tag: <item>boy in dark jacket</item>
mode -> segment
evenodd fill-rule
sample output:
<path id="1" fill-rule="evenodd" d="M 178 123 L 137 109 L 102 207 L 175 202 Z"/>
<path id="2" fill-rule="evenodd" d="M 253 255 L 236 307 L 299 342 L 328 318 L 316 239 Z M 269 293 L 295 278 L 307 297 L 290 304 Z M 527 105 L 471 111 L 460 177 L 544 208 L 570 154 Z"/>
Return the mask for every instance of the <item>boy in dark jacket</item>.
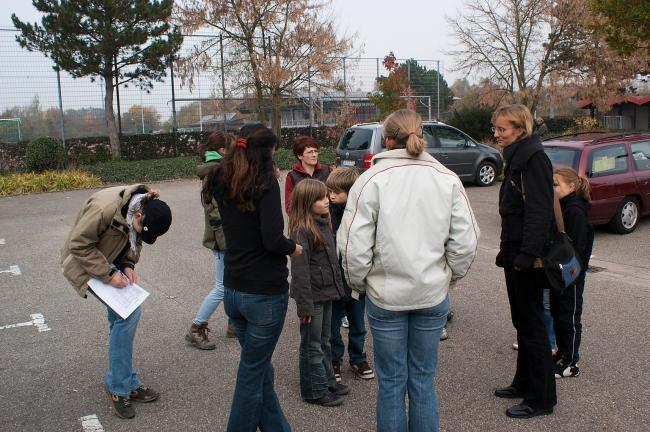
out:
<path id="1" fill-rule="evenodd" d="M 365 294 L 356 299 L 351 298 L 351 290 L 344 277 L 343 279 L 345 294 L 344 298 L 333 302 L 332 309 L 332 320 L 331 339 L 332 361 L 337 382 L 341 382 L 341 367 L 345 349 L 340 329 L 344 317 L 347 317 L 349 323 L 348 342 L 348 350 L 350 365 L 355 374 L 355 378 L 368 379 L 374 379 L 374 373 L 367 361 L 367 356 L 364 348 L 366 332 L 364 314 L 365 316 Z M 329 192 L 332 227 L 335 235 L 339 227 L 346 205 L 349 190 L 359 176 L 358 171 L 353 168 L 341 167 L 332 172 L 326 181 Z"/>

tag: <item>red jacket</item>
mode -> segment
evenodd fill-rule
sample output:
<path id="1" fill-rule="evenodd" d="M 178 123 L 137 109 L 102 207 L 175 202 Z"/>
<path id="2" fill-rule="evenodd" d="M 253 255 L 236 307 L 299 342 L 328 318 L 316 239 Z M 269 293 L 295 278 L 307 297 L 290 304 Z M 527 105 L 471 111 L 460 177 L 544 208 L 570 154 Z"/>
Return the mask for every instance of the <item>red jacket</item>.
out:
<path id="1" fill-rule="evenodd" d="M 325 182 L 331 171 L 331 167 L 317 163 L 313 175 L 311 175 L 305 171 L 301 163 L 297 162 L 293 167 L 291 171 L 288 172 L 285 183 L 285 209 L 288 215 L 291 207 L 291 200 L 292 192 L 296 184 L 306 178 L 311 178 Z"/>

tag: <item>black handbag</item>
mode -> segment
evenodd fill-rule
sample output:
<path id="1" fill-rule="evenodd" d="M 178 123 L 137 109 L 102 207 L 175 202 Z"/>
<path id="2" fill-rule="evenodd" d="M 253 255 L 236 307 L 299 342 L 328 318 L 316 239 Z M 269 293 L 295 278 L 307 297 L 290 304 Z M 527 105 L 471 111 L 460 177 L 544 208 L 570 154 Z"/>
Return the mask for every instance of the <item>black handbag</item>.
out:
<path id="1" fill-rule="evenodd" d="M 574 248 L 571 240 L 566 233 L 559 200 L 555 193 L 554 202 L 554 211 L 557 230 L 549 243 L 549 248 L 546 254 L 542 259 L 543 267 L 549 281 L 551 288 L 558 292 L 562 292 L 576 281 L 582 271 L 582 267 Z"/>
<path id="2" fill-rule="evenodd" d="M 541 267 L 545 272 L 551 288 L 557 292 L 562 292 L 576 281 L 582 271 L 582 267 L 571 240 L 565 231 L 565 227 L 561 207 L 558 196 L 554 192 L 554 214 L 557 230 L 549 241 L 547 253 L 541 259 Z M 521 182 L 521 189 L 522 195 L 525 201 L 525 193 L 522 173 Z"/>

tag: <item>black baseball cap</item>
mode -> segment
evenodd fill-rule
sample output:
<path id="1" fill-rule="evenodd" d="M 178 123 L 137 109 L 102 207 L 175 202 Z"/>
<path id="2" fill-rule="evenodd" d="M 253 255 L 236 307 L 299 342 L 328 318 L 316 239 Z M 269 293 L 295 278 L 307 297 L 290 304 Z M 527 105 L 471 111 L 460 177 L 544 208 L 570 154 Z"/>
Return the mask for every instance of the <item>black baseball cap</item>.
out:
<path id="1" fill-rule="evenodd" d="M 156 240 L 158 236 L 165 234 L 168 230 L 172 222 L 172 215 L 169 206 L 163 201 L 159 199 L 153 199 L 144 204 L 143 209 L 144 217 L 141 235 L 143 241 L 148 244 L 153 244 Z"/>

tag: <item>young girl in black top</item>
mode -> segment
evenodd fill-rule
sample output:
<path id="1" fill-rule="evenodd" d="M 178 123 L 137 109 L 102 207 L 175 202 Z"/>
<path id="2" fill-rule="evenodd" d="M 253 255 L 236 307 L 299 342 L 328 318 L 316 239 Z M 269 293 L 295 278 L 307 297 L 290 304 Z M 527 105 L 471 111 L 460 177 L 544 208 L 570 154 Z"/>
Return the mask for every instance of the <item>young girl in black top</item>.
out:
<path id="1" fill-rule="evenodd" d="M 567 235 L 572 239 L 575 250 L 581 259 L 582 271 L 575 283 L 560 294 L 551 290 L 551 307 L 558 348 L 556 356 L 555 378 L 576 377 L 580 371 L 578 365 L 582 328 L 581 320 L 585 277 L 593 245 L 594 235 L 593 228 L 589 222 L 588 211 L 590 204 L 590 186 L 587 179 L 581 177 L 573 170 L 569 168 L 559 168 L 554 171 L 554 184 L 555 192 L 559 197 Z"/>
<path id="2" fill-rule="evenodd" d="M 291 257 L 292 278 L 290 292 L 296 302 L 300 325 L 301 342 L 299 363 L 301 396 L 306 402 L 326 406 L 340 405 L 343 401 L 341 397 L 349 392 L 349 388 L 343 384 L 337 383 L 332 365 L 330 340 L 332 301 L 341 298 L 344 293 L 343 286 L 329 214 L 329 201 L 325 184 L 320 181 L 312 179 L 303 179 L 293 191 L 292 208 L 289 220 L 289 232 L 293 240 L 303 246 L 303 255 Z"/>

